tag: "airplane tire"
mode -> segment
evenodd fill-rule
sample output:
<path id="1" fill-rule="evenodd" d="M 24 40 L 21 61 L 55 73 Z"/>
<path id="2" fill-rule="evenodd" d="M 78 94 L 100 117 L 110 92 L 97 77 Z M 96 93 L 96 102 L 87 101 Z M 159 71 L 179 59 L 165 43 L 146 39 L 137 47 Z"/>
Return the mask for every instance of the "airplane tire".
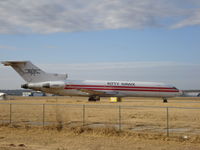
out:
<path id="1" fill-rule="evenodd" d="M 100 101 L 100 97 L 98 96 L 92 96 L 88 98 L 88 101 L 94 101 L 92 102 L 96 101 Z"/>
<path id="2" fill-rule="evenodd" d="M 168 101 L 165 97 L 163 100 L 163 103 L 168 103 Z"/>

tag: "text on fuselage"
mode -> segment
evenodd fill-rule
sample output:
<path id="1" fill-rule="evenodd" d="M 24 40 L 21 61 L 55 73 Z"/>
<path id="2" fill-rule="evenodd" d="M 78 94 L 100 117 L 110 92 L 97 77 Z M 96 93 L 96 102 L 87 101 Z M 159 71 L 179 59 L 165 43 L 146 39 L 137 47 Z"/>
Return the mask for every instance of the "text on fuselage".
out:
<path id="1" fill-rule="evenodd" d="M 122 83 L 118 82 L 107 82 L 107 85 L 112 86 L 135 86 L 135 83 L 127 82 L 120 82 Z"/>

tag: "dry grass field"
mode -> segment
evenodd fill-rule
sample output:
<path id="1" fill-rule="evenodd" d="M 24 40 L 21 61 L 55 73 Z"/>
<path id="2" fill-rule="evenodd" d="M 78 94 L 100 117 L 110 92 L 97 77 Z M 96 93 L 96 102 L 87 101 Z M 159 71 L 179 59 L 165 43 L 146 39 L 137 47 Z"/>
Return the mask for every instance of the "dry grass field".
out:
<path id="1" fill-rule="evenodd" d="M 162 103 L 162 99 L 148 98 L 124 98 L 121 103 L 110 103 L 108 98 L 102 98 L 100 102 L 88 102 L 87 98 L 81 97 L 11 97 L 10 100 L 0 102 L 0 150 L 30 150 L 34 149 L 49 150 L 53 149 L 58 150 L 69 150 L 73 149 L 88 150 L 104 150 L 109 149 L 113 150 L 118 149 L 135 149 L 140 150 L 147 149 L 151 150 L 156 149 L 162 150 L 173 149 L 179 149 L 183 150 L 192 149 L 200 149 L 200 108 L 200 98 L 173 98 L 169 100 L 169 103 Z M 168 107 L 168 117 L 169 137 L 166 136 L 167 118 L 167 111 L 166 107 Z M 10 107 L 11 109 L 12 115 L 10 115 Z M 121 128 L 121 132 L 119 132 L 119 128 Z M 9 124 L 10 120 L 12 124 Z"/>

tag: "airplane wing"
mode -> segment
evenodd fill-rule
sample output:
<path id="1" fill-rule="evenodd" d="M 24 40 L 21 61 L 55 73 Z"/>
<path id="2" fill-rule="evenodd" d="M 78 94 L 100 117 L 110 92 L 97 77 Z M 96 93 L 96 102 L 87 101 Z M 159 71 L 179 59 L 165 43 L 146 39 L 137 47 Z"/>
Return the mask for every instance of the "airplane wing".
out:
<path id="1" fill-rule="evenodd" d="M 87 89 L 77 89 L 80 90 L 82 92 L 83 92 L 94 95 L 108 95 L 106 92 L 98 91 Z"/>
<path id="2" fill-rule="evenodd" d="M 77 89 L 80 90 L 82 92 L 83 92 L 93 95 L 106 96 L 112 96 L 118 94 L 118 92 L 112 91 L 106 92 L 94 90 L 86 89 Z"/>

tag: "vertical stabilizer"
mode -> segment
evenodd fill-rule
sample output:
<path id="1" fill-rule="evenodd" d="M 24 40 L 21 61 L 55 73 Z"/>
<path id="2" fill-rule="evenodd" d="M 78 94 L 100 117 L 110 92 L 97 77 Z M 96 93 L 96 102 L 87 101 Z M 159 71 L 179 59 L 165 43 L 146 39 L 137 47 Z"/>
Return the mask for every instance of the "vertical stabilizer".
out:
<path id="1" fill-rule="evenodd" d="M 1 63 L 5 65 L 6 66 L 11 66 L 26 82 L 30 82 L 32 83 L 39 82 L 50 81 L 65 80 L 67 77 L 67 75 L 61 74 L 53 74 L 47 73 L 42 70 L 36 66 L 34 65 L 29 61 L 6 61 Z"/>

